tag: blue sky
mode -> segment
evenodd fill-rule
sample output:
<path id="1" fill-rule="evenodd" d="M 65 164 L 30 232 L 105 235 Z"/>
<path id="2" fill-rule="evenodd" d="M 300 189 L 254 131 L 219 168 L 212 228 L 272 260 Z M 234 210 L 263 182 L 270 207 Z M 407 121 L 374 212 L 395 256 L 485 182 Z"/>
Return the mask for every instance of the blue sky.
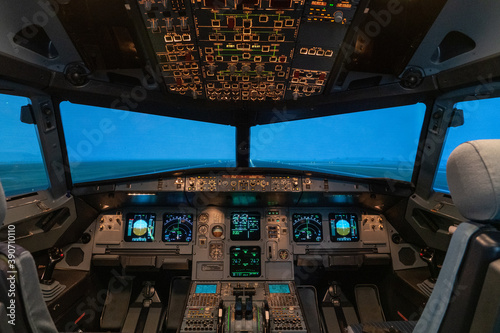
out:
<path id="1" fill-rule="evenodd" d="M 252 159 L 258 160 L 273 161 L 301 160 L 306 161 L 329 161 L 343 159 L 354 161 L 359 160 L 383 159 L 388 160 L 414 160 L 425 112 L 425 105 L 420 103 L 415 105 L 338 115 L 305 120 L 293 121 L 286 123 L 265 125 L 252 128 Z"/>
<path id="2" fill-rule="evenodd" d="M 229 126 L 137 113 L 71 104 L 64 101 L 61 105 L 62 117 L 66 140 L 71 160 L 79 157 L 86 161 L 131 160 L 211 159 L 235 159 L 235 127 Z"/>

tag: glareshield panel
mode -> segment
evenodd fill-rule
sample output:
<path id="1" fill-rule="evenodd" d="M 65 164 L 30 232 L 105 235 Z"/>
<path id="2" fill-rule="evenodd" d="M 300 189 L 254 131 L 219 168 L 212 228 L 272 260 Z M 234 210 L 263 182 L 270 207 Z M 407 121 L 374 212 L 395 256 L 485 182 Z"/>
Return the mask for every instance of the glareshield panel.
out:
<path id="1" fill-rule="evenodd" d="M 440 192 L 449 193 L 448 185 L 446 175 L 446 165 L 451 152 L 460 144 L 468 141 L 486 139 L 500 139 L 500 98 L 494 98 L 490 99 L 474 100 L 457 103 L 454 108 L 463 109 L 464 117 L 464 123 L 462 126 L 449 128 L 447 134 L 445 143 L 441 155 L 440 161 L 435 175 L 433 189 Z"/>
<path id="2" fill-rule="evenodd" d="M 20 120 L 21 107 L 32 102 L 27 98 L 23 97 L 0 94 L 0 143 L 0 179 L 6 195 L 10 196 L 33 192 L 49 188 L 49 183 L 38 138 L 36 125 L 23 123 Z"/>
<path id="3" fill-rule="evenodd" d="M 349 176 L 385 178 L 407 181 L 411 180 L 426 107 L 423 103 L 412 105 L 374 110 L 280 123 L 252 127 L 251 133 L 251 164 L 256 167 L 292 168 L 318 171 Z"/>
<path id="4" fill-rule="evenodd" d="M 74 183 L 118 178 L 181 169 L 201 167 L 235 167 L 235 128 L 230 126 L 111 109 L 80 105 L 63 102 L 60 107 L 72 178 Z"/>

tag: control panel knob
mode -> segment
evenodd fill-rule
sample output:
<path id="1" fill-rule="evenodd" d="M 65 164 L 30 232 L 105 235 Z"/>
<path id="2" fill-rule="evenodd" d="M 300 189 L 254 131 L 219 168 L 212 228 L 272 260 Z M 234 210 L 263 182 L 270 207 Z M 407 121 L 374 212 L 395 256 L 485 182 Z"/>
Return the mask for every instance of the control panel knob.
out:
<path id="1" fill-rule="evenodd" d="M 264 66 L 262 65 L 257 65 L 256 68 L 256 73 L 257 75 L 261 75 L 264 70 Z"/>
<path id="2" fill-rule="evenodd" d="M 208 66 L 208 70 L 210 75 L 214 75 L 215 74 L 216 66 L 213 64 L 211 64 Z"/>
<path id="3" fill-rule="evenodd" d="M 342 11 L 338 11 L 334 13 L 334 21 L 337 23 L 342 23 L 343 19 L 343 13 Z"/>
<path id="4" fill-rule="evenodd" d="M 247 74 L 250 70 L 250 66 L 247 64 L 246 64 L 242 66 L 242 72 L 243 74 Z"/>
<path id="5" fill-rule="evenodd" d="M 166 25 L 167 32 L 168 31 L 172 31 L 173 29 L 173 19 L 171 18 L 167 18 L 165 19 Z"/>
<path id="6" fill-rule="evenodd" d="M 299 93 L 296 91 L 295 90 L 292 94 L 292 96 L 293 100 L 297 100 L 299 96 Z"/>
<path id="7" fill-rule="evenodd" d="M 231 63 L 231 64 L 228 65 L 228 69 L 231 75 L 235 75 L 234 74 L 236 70 L 236 64 Z"/>
<path id="8" fill-rule="evenodd" d="M 146 0 L 144 4 L 145 5 L 145 9 L 146 11 L 150 11 L 152 6 L 152 1 L 150 0 Z"/>

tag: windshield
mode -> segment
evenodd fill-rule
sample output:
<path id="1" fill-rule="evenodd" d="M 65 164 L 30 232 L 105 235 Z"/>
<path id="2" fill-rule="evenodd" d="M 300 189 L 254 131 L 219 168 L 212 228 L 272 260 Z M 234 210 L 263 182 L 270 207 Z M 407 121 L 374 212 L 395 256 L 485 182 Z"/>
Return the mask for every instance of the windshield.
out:
<path id="1" fill-rule="evenodd" d="M 235 127 L 229 126 L 139 113 L 80 105 L 64 102 L 60 106 L 65 139 L 73 183 L 118 178 L 179 169 L 202 167 L 235 167 Z"/>
<path id="2" fill-rule="evenodd" d="M 374 110 L 280 123 L 257 126 L 251 129 L 251 164 L 256 167 L 300 168 L 350 176 L 363 177 L 389 178 L 406 181 L 411 181 L 420 135 L 426 108 L 424 103 L 412 105 Z"/>

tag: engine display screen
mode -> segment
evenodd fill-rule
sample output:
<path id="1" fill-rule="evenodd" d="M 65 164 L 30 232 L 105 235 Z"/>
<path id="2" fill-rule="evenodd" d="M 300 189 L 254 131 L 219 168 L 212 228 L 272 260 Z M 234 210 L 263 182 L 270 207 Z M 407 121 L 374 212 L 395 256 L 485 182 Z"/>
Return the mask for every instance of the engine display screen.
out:
<path id="1" fill-rule="evenodd" d="M 293 228 L 293 240 L 296 242 L 320 242 L 323 240 L 322 229 L 322 218 L 321 214 L 293 214 L 292 218 Z"/>
<path id="2" fill-rule="evenodd" d="M 128 213 L 126 222 L 125 229 L 124 241 L 129 242 L 153 242 L 154 238 L 156 214 L 152 213 Z"/>
<path id="3" fill-rule="evenodd" d="M 230 230 L 231 228 L 230 239 L 232 240 L 243 241 L 256 240 L 260 240 L 260 213 L 256 212 L 244 213 L 239 213 L 233 212 L 230 216 Z"/>
<path id="4" fill-rule="evenodd" d="M 165 242 L 182 242 L 186 243 L 192 241 L 193 225 L 193 215 L 189 214 L 171 213 L 166 213 L 163 217 L 162 240 Z"/>
<path id="5" fill-rule="evenodd" d="M 256 246 L 234 246 L 230 248 L 230 277 L 260 277 L 261 273 L 261 248 Z"/>
<path id="6" fill-rule="evenodd" d="M 290 289 L 288 284 L 269 284 L 269 293 L 273 294 L 274 293 L 284 293 L 288 294 L 290 293 Z"/>
<path id="7" fill-rule="evenodd" d="M 217 291 L 217 285 L 215 284 L 199 284 L 196 286 L 195 293 L 196 294 L 215 294 Z"/>
<path id="8" fill-rule="evenodd" d="M 330 228 L 330 237 L 331 241 L 336 242 L 352 242 L 359 241 L 359 236 L 358 219 L 357 214 L 345 213 L 347 214 L 338 214 L 332 213 L 329 214 Z"/>

